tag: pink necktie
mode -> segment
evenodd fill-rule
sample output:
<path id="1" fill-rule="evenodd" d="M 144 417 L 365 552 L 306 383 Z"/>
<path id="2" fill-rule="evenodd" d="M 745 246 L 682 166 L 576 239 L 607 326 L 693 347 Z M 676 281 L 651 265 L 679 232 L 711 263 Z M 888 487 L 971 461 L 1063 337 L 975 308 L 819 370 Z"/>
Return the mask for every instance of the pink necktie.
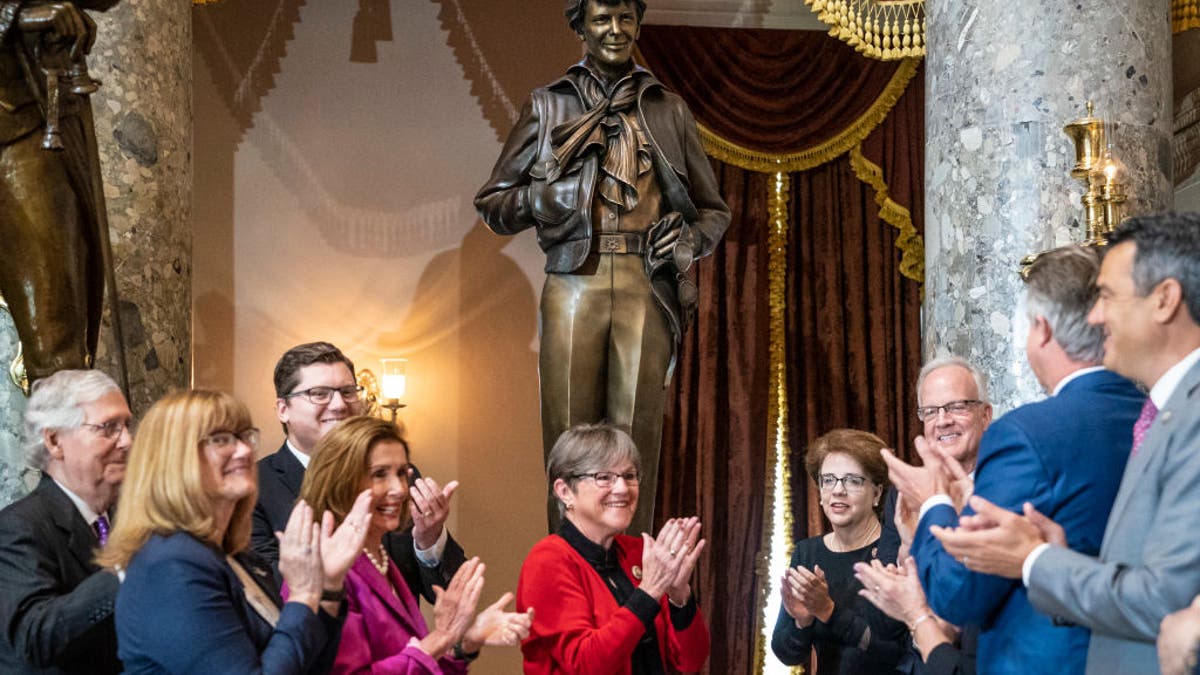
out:
<path id="1" fill-rule="evenodd" d="M 107 519 L 104 515 L 99 515 L 93 525 L 97 533 L 100 547 L 104 547 L 107 541 L 110 529 L 110 525 Z"/>
<path id="2" fill-rule="evenodd" d="M 1158 409 L 1150 398 L 1147 397 L 1140 414 L 1133 427 L 1133 440 L 1131 453 L 1131 457 L 1136 455 L 1147 433 L 1158 413 Z"/>

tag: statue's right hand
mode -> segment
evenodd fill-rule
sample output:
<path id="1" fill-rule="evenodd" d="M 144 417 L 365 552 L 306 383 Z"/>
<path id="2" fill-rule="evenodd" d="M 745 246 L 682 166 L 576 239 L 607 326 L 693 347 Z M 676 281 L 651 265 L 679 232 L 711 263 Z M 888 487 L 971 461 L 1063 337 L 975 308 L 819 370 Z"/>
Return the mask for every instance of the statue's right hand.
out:
<path id="1" fill-rule="evenodd" d="M 77 59 L 90 52 L 95 40 L 96 32 L 96 23 L 72 2 L 57 1 L 43 4 L 30 5 L 23 8 L 18 15 L 18 25 L 23 32 L 48 32 L 55 37 L 56 41 L 73 43 L 71 49 L 71 59 Z"/>

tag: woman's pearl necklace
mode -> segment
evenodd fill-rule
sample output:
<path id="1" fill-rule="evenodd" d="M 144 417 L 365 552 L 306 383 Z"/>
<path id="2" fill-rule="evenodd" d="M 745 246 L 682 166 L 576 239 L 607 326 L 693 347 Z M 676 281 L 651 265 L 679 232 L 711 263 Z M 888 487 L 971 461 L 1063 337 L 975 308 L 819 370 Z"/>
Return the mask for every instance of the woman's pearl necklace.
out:
<path id="1" fill-rule="evenodd" d="M 371 563 L 380 573 L 386 577 L 388 570 L 390 561 L 381 542 L 378 547 L 379 559 L 377 559 L 370 550 L 364 547 L 363 551 L 366 555 Z"/>

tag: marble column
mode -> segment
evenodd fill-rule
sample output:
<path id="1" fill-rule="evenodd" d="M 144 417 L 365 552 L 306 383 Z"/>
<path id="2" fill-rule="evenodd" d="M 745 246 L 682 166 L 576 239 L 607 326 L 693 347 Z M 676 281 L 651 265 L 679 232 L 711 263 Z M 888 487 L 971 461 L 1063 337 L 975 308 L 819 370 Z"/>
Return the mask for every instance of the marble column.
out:
<path id="1" fill-rule="evenodd" d="M 106 13 L 91 13 L 98 23 L 98 40 L 89 58 L 90 72 L 103 84 L 92 100 L 120 301 L 120 315 L 135 416 L 145 412 L 151 402 L 173 388 L 186 387 L 190 381 L 191 193 L 192 101 L 191 0 L 124 0 Z M 0 506 L 21 495 L 24 458 L 18 440 L 24 397 L 6 376 L 16 345 L 16 335 L 7 313 L 0 314 Z M 97 367 L 117 378 L 116 355 L 111 314 L 106 307 Z"/>
<path id="2" fill-rule="evenodd" d="M 924 308 L 924 348 L 927 358 L 942 349 L 973 360 L 990 375 L 993 401 L 1001 411 L 1042 396 L 1024 357 L 1025 327 L 1017 266 L 1022 256 L 1086 238 L 1080 184 L 1068 174 L 1074 162 L 1073 146 L 1062 130 L 1063 125 L 1086 114 L 1085 102 L 1094 100 L 1096 115 L 1119 125 L 1112 135 L 1113 152 L 1128 168 L 1129 214 L 1167 209 L 1171 202 L 1171 41 L 1168 0 L 1084 3 L 1049 0 L 1015 0 L 1016 5 L 988 0 L 926 0 L 926 296 Z"/>

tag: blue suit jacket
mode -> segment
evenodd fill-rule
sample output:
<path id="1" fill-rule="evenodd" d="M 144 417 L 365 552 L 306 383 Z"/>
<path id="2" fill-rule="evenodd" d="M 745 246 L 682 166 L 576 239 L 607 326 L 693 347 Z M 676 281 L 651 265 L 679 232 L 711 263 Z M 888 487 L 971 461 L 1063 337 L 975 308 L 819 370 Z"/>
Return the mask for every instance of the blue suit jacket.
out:
<path id="1" fill-rule="evenodd" d="M 1026 500 L 1065 528 L 1070 549 L 1094 555 L 1098 552 L 1108 518 L 1131 447 L 1133 426 L 1145 398 L 1130 381 L 1106 370 L 1083 375 L 1065 385 L 1058 395 L 1017 408 L 994 422 L 982 437 L 975 477 L 975 493 L 1001 507 L 1020 512 Z M 979 625 L 978 673 L 1084 673 L 1089 633 L 1084 627 L 1056 624 L 1032 607 L 1022 582 L 971 572 L 950 556 L 930 531 L 930 526 L 956 527 L 959 518 L 951 506 L 942 505 L 931 508 L 919 522 L 912 549 L 931 608 L 942 618 L 959 625 Z"/>
<path id="2" fill-rule="evenodd" d="M 318 667 L 326 671 L 328 663 L 321 665 L 324 647 L 335 646 L 340 622 L 321 611 L 316 614 L 300 603 L 285 603 L 275 630 L 248 605 L 242 584 L 218 550 L 186 533 L 178 532 L 166 537 L 153 535 L 130 562 L 116 601 L 116 624 L 119 654 L 128 673 L 297 673 L 307 673 Z"/>

